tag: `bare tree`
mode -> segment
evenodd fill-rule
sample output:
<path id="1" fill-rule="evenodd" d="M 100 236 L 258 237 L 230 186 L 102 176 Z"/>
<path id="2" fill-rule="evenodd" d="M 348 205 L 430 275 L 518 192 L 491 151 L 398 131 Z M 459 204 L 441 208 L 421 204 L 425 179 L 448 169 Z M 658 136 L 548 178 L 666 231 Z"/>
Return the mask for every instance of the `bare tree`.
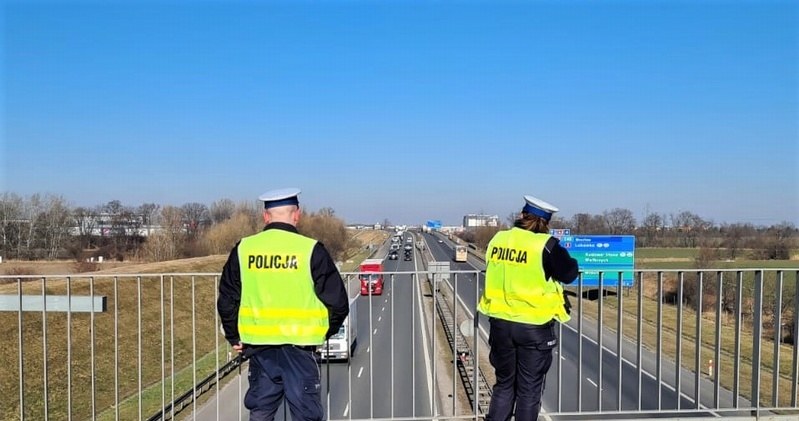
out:
<path id="1" fill-rule="evenodd" d="M 236 209 L 236 207 L 233 201 L 229 199 L 222 199 L 212 203 L 209 210 L 210 217 L 213 224 L 220 223 L 229 219 L 232 217 Z"/>
<path id="2" fill-rule="evenodd" d="M 148 235 L 152 234 L 152 227 L 154 224 L 154 219 L 160 208 L 160 205 L 153 203 L 144 203 L 138 207 L 136 212 L 140 215 L 142 224 L 146 229 Z"/>
<path id="3" fill-rule="evenodd" d="M 185 221 L 185 225 L 187 234 L 190 238 L 194 238 L 210 220 L 208 208 L 203 204 L 195 202 L 185 204 L 181 207 Z"/>
<path id="4" fill-rule="evenodd" d="M 44 202 L 44 211 L 39 219 L 41 223 L 40 227 L 41 231 L 40 237 L 43 239 L 43 246 L 47 259 L 55 259 L 64 246 L 64 242 L 69 238 L 71 221 L 70 215 L 70 211 L 63 197 L 59 196 L 46 196 Z"/>
<path id="5" fill-rule="evenodd" d="M 582 213 L 578 213 L 573 216 L 571 225 L 574 231 L 572 234 L 581 234 L 585 235 L 590 234 L 606 234 L 606 224 L 602 215 L 594 215 Z"/>
<path id="6" fill-rule="evenodd" d="M 672 226 L 679 232 L 678 244 L 684 247 L 697 247 L 697 239 L 700 234 L 707 229 L 708 223 L 694 213 L 687 211 L 683 211 L 675 215 L 672 213 L 671 218 Z"/>
<path id="7" fill-rule="evenodd" d="M 23 199 L 17 195 L 12 193 L 4 193 L 0 198 L 0 251 L 5 254 L 10 253 L 19 236 L 19 228 L 22 217 Z"/>
<path id="8" fill-rule="evenodd" d="M 612 235 L 627 234 L 632 234 L 637 224 L 632 212 L 628 209 L 618 208 L 611 209 L 613 210 L 603 212 L 603 218 L 607 229 L 607 233 Z"/>
<path id="9" fill-rule="evenodd" d="M 300 220 L 297 227 L 298 231 L 304 235 L 315 239 L 323 243 L 330 254 L 335 260 L 339 259 L 346 250 L 350 239 L 343 221 L 333 215 L 332 209 L 325 207 L 325 213 L 303 212 L 304 216 Z"/>
<path id="10" fill-rule="evenodd" d="M 658 245 L 658 239 L 665 228 L 665 219 L 661 214 L 655 213 L 647 213 L 642 222 L 641 231 L 643 231 L 643 241 L 641 246 L 646 247 L 652 247 Z"/>

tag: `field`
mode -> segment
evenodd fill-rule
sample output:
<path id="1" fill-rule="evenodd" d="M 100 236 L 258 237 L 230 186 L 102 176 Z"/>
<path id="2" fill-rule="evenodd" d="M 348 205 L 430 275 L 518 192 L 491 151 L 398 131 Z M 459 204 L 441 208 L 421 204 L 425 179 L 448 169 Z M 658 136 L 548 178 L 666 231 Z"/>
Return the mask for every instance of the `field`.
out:
<path id="1" fill-rule="evenodd" d="M 146 419 L 228 360 L 228 347 L 220 333 L 215 304 L 218 277 L 227 255 L 212 256 L 157 263 L 133 263 L 103 262 L 97 272 L 77 273 L 81 266 L 71 262 L 3 262 L 0 268 L 13 276 L 0 281 L 0 294 L 41 295 L 44 290 L 49 295 L 90 295 L 107 297 L 107 308 L 101 313 L 67 313 L 11 312 L 0 313 L 0 333 L 7 343 L 0 355 L 0 419 L 20 419 L 20 397 L 23 401 L 24 419 L 44 419 L 45 410 L 52 419 L 84 419 L 96 416 L 100 419 Z M 387 235 L 365 231 L 353 233 L 353 245 L 341 267 L 341 271 L 352 271 Z M 206 273 L 208 276 L 188 276 L 180 273 Z"/>

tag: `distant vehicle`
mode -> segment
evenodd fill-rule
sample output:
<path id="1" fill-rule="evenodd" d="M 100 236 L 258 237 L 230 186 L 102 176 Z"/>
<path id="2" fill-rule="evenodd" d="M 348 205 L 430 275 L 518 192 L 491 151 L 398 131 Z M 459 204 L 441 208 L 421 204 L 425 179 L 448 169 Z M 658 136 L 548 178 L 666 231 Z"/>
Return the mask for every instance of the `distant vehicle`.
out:
<path id="1" fill-rule="evenodd" d="M 443 243 L 443 240 L 442 239 L 438 239 L 437 242 L 439 243 Z"/>
<path id="2" fill-rule="evenodd" d="M 390 250 L 398 250 L 399 248 L 399 243 L 392 243 L 390 247 Z"/>
<path id="3" fill-rule="evenodd" d="M 413 241 L 412 237 L 408 236 L 410 237 L 406 237 L 406 243 L 412 243 Z"/>
<path id="4" fill-rule="evenodd" d="M 331 360 L 335 359 L 340 360 L 349 360 L 354 353 L 357 339 L 357 305 L 356 301 L 357 297 L 353 297 L 350 302 L 350 309 L 347 317 L 337 333 L 335 334 L 322 345 L 317 348 L 317 352 L 321 359 Z"/>
<path id="5" fill-rule="evenodd" d="M 413 245 L 407 244 L 404 246 L 404 250 L 407 251 L 411 251 L 413 247 L 411 246 Z"/>
<path id="6" fill-rule="evenodd" d="M 360 287 L 361 295 L 381 295 L 383 290 L 384 281 L 383 280 L 383 263 L 382 259 L 365 259 L 360 266 Z"/>
<path id="7" fill-rule="evenodd" d="M 389 261 L 390 260 L 397 260 L 398 258 L 398 253 L 395 249 L 388 254 Z"/>
<path id="8" fill-rule="evenodd" d="M 465 245 L 457 245 L 455 246 L 454 255 L 454 260 L 457 262 L 466 262 L 468 253 L 467 248 Z"/>
<path id="9" fill-rule="evenodd" d="M 412 253 L 410 252 L 406 252 L 404 255 L 404 260 L 407 261 L 411 261 L 412 259 Z"/>

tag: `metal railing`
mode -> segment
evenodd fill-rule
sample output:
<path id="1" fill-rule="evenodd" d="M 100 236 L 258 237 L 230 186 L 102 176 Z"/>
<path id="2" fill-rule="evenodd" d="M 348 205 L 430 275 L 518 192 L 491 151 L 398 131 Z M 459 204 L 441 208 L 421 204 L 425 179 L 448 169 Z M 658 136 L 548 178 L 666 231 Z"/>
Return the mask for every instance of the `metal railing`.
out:
<path id="1" fill-rule="evenodd" d="M 567 288 L 574 293 L 571 322 L 560 327 L 556 358 L 548 375 L 544 401 L 545 415 L 595 419 L 642 416 L 728 416 L 796 419 L 799 376 L 797 337 L 799 294 L 796 269 L 760 269 L 635 270 L 633 286 L 623 286 L 621 273 L 603 273 L 597 286 L 585 286 L 579 281 Z M 0 328 L 6 344 L 0 351 L 0 419 L 39 420 L 116 420 L 147 419 L 160 413 L 160 419 L 173 419 L 183 406 L 192 419 L 233 419 L 224 412 L 232 407 L 246 419 L 241 404 L 247 381 L 240 376 L 223 376 L 234 359 L 221 333 L 215 305 L 218 285 L 217 274 L 156 274 L 48 276 L 0 276 L 0 290 L 5 308 L 0 314 Z M 435 300 L 431 272 L 423 271 L 385 273 L 386 291 L 382 296 L 360 296 L 357 349 L 350 361 L 321 363 L 327 419 L 381 419 L 482 418 L 494 371 L 488 362 L 487 319 L 474 311 L 483 278 L 482 271 L 454 271 L 441 283 L 442 297 Z M 469 383 L 464 382 L 463 345 L 468 345 Z M 358 274 L 343 273 L 355 296 Z"/>

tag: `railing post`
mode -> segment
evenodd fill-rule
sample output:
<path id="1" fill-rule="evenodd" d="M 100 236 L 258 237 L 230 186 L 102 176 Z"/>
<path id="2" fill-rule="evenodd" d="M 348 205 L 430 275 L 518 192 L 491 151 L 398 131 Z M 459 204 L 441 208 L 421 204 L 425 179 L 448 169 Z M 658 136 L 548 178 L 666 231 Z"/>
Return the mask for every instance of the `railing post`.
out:
<path id="1" fill-rule="evenodd" d="M 753 328 L 752 347 L 753 351 L 752 362 L 752 402 L 757 414 L 759 414 L 760 402 L 761 348 L 762 322 L 763 296 L 763 271 L 758 269 L 755 273 L 754 287 L 753 318 Z"/>

